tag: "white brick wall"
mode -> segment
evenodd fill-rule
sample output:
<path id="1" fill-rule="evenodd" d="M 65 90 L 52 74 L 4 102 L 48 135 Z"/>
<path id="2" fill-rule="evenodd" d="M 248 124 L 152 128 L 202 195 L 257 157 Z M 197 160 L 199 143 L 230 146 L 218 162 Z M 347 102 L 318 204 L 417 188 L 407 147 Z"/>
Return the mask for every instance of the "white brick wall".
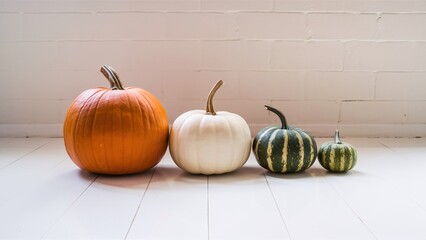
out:
<path id="1" fill-rule="evenodd" d="M 346 44 L 345 49 L 344 70 L 379 71 L 422 71 L 426 70 L 426 42 L 406 41 L 386 41 L 382 42 L 378 41 L 371 42 L 353 41 Z"/>
<path id="2" fill-rule="evenodd" d="M 2 92 L 0 96 L 0 136 L 60 136 L 63 119 L 68 106 L 77 95 L 86 89 L 98 86 L 109 86 L 99 71 L 100 65 L 109 64 L 118 71 L 125 86 L 138 86 L 151 91 L 164 103 L 171 123 L 185 110 L 205 108 L 205 100 L 210 89 L 217 80 L 223 79 L 226 83 L 216 95 L 216 109 L 236 112 L 243 116 L 251 126 L 253 135 L 264 126 L 279 123 L 278 118 L 264 109 L 263 105 L 270 104 L 284 111 L 290 124 L 305 128 L 317 136 L 329 136 L 339 127 L 344 136 L 426 136 L 426 6 L 426 0 L 217 0 L 117 0 L 80 1 L 70 0 L 55 1 L 45 0 L 0 0 L 0 68 Z"/>
<path id="3" fill-rule="evenodd" d="M 300 70 L 306 71 L 313 70 L 333 70 L 337 71 L 342 70 L 342 56 L 343 49 L 341 43 L 336 41 L 277 41 L 273 43 L 270 64 L 270 68 L 274 70 L 291 70 L 295 71 Z"/>
<path id="4" fill-rule="evenodd" d="M 354 13 L 307 13 L 308 23 L 308 32 L 312 39 L 340 39 L 344 40 L 357 39 L 372 39 L 375 37 L 377 30 L 377 21 L 378 15 L 373 13 L 366 14 Z"/>
<path id="5" fill-rule="evenodd" d="M 375 74 L 370 72 L 361 72 L 341 71 L 339 72 L 309 72 L 305 79 L 305 99 L 310 100 L 326 100 L 330 101 L 355 100 L 374 100 L 375 78 Z"/>
<path id="6" fill-rule="evenodd" d="M 306 39 L 306 17 L 304 13 L 240 13 L 238 15 L 240 34 L 241 38 L 248 39 Z"/>
<path id="7" fill-rule="evenodd" d="M 426 72 L 381 72 L 377 74 L 375 93 L 377 100 L 398 101 L 402 101 L 425 100 L 426 90 L 425 79 L 426 81 Z"/>
<path id="8" fill-rule="evenodd" d="M 426 29 L 424 28 L 422 23 L 426 22 L 426 13 L 421 13 L 419 14 L 380 14 L 380 30 L 378 33 L 379 38 L 383 39 L 400 40 L 426 40 Z"/>

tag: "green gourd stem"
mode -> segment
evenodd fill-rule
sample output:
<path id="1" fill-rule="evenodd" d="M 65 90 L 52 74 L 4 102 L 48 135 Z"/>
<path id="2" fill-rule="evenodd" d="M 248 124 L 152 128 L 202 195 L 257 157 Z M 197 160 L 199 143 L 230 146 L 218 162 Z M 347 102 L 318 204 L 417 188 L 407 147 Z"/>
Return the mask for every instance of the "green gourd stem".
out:
<path id="1" fill-rule="evenodd" d="M 100 70 L 102 74 L 106 77 L 110 84 L 110 88 L 113 90 L 124 90 L 118 75 L 114 69 L 109 66 L 105 65 L 100 69 Z"/>
<path id="2" fill-rule="evenodd" d="M 216 113 L 214 109 L 213 100 L 213 98 L 218 89 L 223 85 L 223 81 L 221 80 L 219 80 L 211 90 L 209 94 L 207 99 L 207 103 L 206 110 L 207 114 L 216 115 Z"/>
<path id="3" fill-rule="evenodd" d="M 265 105 L 266 109 L 276 114 L 280 118 L 281 124 L 281 129 L 288 129 L 287 122 L 285 117 L 284 114 L 277 109 L 267 105 Z"/>
<path id="4" fill-rule="evenodd" d="M 335 133 L 334 140 L 335 144 L 342 144 L 341 139 L 340 141 L 340 137 L 339 130 L 336 130 Z"/>

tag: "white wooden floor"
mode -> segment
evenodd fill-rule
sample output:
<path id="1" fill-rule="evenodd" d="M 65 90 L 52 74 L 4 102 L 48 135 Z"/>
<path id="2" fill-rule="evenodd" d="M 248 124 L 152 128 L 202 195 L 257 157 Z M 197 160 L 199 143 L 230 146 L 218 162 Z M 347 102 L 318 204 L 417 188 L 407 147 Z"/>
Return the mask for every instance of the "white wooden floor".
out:
<path id="1" fill-rule="evenodd" d="M 156 168 L 146 173 L 122 177 L 102 176 L 80 171 L 67 156 L 63 146 L 63 139 L 36 138 L 20 139 L 0 139 L 0 239 L 198 239 L 245 239 L 363 239 L 408 239 L 426 239 L 426 139 L 343 139 L 358 148 L 359 162 L 349 174 L 331 174 L 322 169 L 318 163 L 304 173 L 284 175 L 270 174 L 259 167 L 252 156 L 243 168 L 233 173 L 220 176 L 198 176 L 186 174 L 175 166 L 168 153 Z M 319 145 L 325 139 L 317 139 Z"/>

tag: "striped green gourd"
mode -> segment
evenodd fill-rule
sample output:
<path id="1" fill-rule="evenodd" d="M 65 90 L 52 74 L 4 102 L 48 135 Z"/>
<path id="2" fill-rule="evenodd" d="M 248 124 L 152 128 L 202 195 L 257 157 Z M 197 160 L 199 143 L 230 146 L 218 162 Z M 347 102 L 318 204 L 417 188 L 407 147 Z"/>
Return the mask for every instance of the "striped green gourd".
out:
<path id="1" fill-rule="evenodd" d="M 326 169 L 332 172 L 346 172 L 352 169 L 355 165 L 357 161 L 357 152 L 355 148 L 351 145 L 347 143 L 341 142 L 339 134 L 339 130 L 335 131 L 334 141 L 326 142 L 322 144 L 318 153 L 318 159 L 321 165 Z"/>
<path id="2" fill-rule="evenodd" d="M 315 160 L 317 155 L 317 146 L 314 138 L 300 128 L 295 128 L 288 126 L 284 115 L 278 110 L 272 107 L 265 105 L 266 109 L 276 114 L 280 119 L 281 123 L 281 127 L 267 127 L 261 130 L 256 136 L 253 142 L 253 151 L 260 166 L 270 171 L 278 173 L 286 173 L 303 171 L 311 167 Z"/>

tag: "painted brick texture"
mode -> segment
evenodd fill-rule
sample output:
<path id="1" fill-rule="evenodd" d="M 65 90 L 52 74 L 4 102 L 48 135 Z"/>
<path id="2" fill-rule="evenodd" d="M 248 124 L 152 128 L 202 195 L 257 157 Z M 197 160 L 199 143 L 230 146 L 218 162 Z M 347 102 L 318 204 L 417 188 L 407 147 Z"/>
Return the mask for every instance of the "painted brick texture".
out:
<path id="1" fill-rule="evenodd" d="M 76 96 L 86 89 L 98 86 L 109 86 L 99 71 L 100 66 L 107 63 L 117 70 L 126 86 L 137 86 L 149 90 L 164 103 L 171 123 L 183 112 L 195 108 L 204 109 L 207 95 L 213 84 L 221 78 L 226 83 L 216 96 L 217 109 L 235 112 L 243 116 L 252 128 L 253 136 L 263 125 L 278 124 L 278 119 L 266 111 L 262 105 L 271 104 L 283 110 L 292 125 L 300 125 L 318 136 L 331 136 L 336 128 L 342 128 L 348 136 L 426 136 L 426 1 L 386 0 L 382 1 L 366 0 L 170 0 L 93 1 L 0 0 L 0 83 L 4 90 L 0 97 L 0 136 L 25 136 L 30 135 L 61 136 L 60 130 L 67 107 Z"/>

